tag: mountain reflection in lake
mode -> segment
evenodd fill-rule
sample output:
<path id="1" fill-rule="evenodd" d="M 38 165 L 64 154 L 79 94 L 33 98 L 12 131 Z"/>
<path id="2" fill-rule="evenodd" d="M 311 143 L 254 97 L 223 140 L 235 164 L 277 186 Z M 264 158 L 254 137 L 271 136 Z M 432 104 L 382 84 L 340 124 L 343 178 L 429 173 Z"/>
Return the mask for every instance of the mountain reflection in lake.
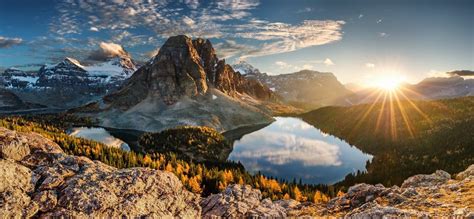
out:
<path id="1" fill-rule="evenodd" d="M 120 148 L 125 151 L 130 151 L 130 148 L 128 144 L 121 140 L 111 135 L 108 131 L 103 128 L 87 127 L 76 127 L 71 130 L 70 135 L 100 142 L 112 147 Z"/>
<path id="2" fill-rule="evenodd" d="M 327 134 L 297 118 L 281 117 L 275 117 L 276 121 L 268 126 L 254 132 L 245 135 L 240 139 L 233 142 L 233 150 L 229 157 L 229 160 L 240 161 L 249 172 L 260 172 L 267 176 L 271 176 L 287 180 L 300 179 L 305 183 L 333 183 L 341 180 L 349 173 L 359 170 L 364 171 L 365 169 L 366 161 L 372 159 L 371 155 L 365 154 L 358 149 L 335 137 Z"/>

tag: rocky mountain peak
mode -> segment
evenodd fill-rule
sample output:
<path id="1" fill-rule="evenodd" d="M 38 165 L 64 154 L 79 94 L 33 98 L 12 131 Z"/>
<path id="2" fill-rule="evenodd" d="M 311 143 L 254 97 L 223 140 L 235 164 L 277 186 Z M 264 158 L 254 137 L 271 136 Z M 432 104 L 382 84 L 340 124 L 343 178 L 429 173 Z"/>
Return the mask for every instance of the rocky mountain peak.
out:
<path id="1" fill-rule="evenodd" d="M 242 61 L 242 60 L 237 63 L 232 65 L 232 66 L 236 72 L 240 72 L 243 75 L 252 75 L 261 74 L 261 72 L 256 68 L 250 64 L 245 61 Z"/>
<path id="2" fill-rule="evenodd" d="M 39 70 L 38 74 L 40 77 L 48 75 L 56 74 L 63 75 L 71 75 L 86 76 L 86 72 L 87 72 L 78 60 L 72 58 L 66 57 L 63 61 L 55 65 L 45 65 Z"/>
<path id="3" fill-rule="evenodd" d="M 117 104 L 123 108 L 127 108 L 139 102 L 147 97 L 158 97 L 167 105 L 171 105 L 177 102 L 181 97 L 193 97 L 205 95 L 210 87 L 216 88 L 226 94 L 231 96 L 235 96 L 239 93 L 245 93 L 257 98 L 271 96 L 271 91 L 262 84 L 250 81 L 234 71 L 231 66 L 226 64 L 224 60 L 219 60 L 213 47 L 210 41 L 200 38 L 194 40 L 184 35 L 177 35 L 169 38 L 160 49 L 158 54 L 148 63 L 137 71 L 132 77 L 126 86 L 120 91 L 105 97 L 104 100 L 109 103 Z M 267 92 L 267 94 L 261 95 L 253 95 L 259 92 Z M 258 91 L 252 90 L 258 88 Z"/>
<path id="4" fill-rule="evenodd" d="M 216 73 L 216 67 L 219 60 L 218 59 L 214 49 L 210 41 L 206 39 L 206 40 L 200 38 L 193 40 L 193 45 L 201 58 L 202 64 L 207 76 L 207 80 L 213 83 L 215 82 L 216 78 L 215 79 Z"/>

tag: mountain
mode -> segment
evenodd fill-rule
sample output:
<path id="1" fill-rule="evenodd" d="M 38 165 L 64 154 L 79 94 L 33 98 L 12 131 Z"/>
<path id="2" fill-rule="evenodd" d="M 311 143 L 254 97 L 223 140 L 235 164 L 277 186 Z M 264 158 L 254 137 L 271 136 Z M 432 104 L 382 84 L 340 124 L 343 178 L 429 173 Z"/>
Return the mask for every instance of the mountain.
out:
<path id="1" fill-rule="evenodd" d="M 341 104 L 339 99 L 342 97 L 352 93 L 343 86 L 332 73 L 325 73 L 308 70 L 303 70 L 294 73 L 275 75 L 269 75 L 265 73 L 260 73 L 260 71 L 249 64 L 245 62 L 240 62 L 233 66 L 237 70 L 244 72 L 243 74 L 248 78 L 255 79 L 266 85 L 286 102 L 300 108 L 311 109 L 329 105 Z"/>
<path id="2" fill-rule="evenodd" d="M 117 90 L 127 78 L 131 76 L 136 69 L 134 62 L 129 56 L 111 58 L 105 62 L 96 63 L 92 65 L 82 65 L 79 61 L 72 58 L 65 58 L 63 61 L 53 65 L 43 65 L 38 71 L 26 71 L 22 69 L 14 68 L 9 68 L 1 75 L 0 80 L 3 85 L 26 101 L 43 104 L 51 107 L 64 108 L 76 107 L 97 99 L 112 91 Z"/>
<path id="3" fill-rule="evenodd" d="M 450 77 L 435 77 L 427 78 L 416 84 L 407 84 L 409 83 L 401 84 L 397 89 L 397 96 L 399 100 L 409 99 L 414 100 L 427 100 L 446 99 L 469 96 L 474 96 L 474 79 L 466 79 L 460 76 L 452 76 Z M 346 105 L 353 105 L 376 102 L 380 102 L 384 98 L 379 98 L 379 94 L 386 92 L 383 89 L 379 88 L 370 87 L 357 90 L 354 93 L 341 98 L 340 102 L 346 102 Z"/>
<path id="4" fill-rule="evenodd" d="M 43 108 L 44 106 L 38 104 L 34 104 L 26 102 L 20 99 L 17 95 L 10 91 L 3 88 L 0 88 L 0 113 L 4 112 L 8 112 L 20 110 L 25 110 L 37 108 Z"/>
<path id="5" fill-rule="evenodd" d="M 452 98 L 464 96 L 470 96 L 474 95 L 474 79 L 465 79 L 460 76 L 454 76 L 447 78 L 427 78 L 417 84 L 413 86 L 407 87 L 411 90 L 420 95 L 422 99 L 437 99 Z"/>
<path id="6" fill-rule="evenodd" d="M 236 72 L 240 72 L 243 75 L 249 76 L 256 75 L 260 75 L 261 73 L 258 69 L 254 67 L 250 64 L 244 61 L 241 61 L 237 63 L 232 65 L 232 66 Z"/>
<path id="7" fill-rule="evenodd" d="M 325 203 L 314 203 L 302 200 L 284 199 L 278 200 L 264 199 L 261 191 L 248 185 L 231 184 L 221 192 L 204 197 L 189 191 L 173 172 L 141 167 L 119 169 L 98 161 L 94 161 L 87 157 L 71 155 L 65 152 L 61 146 L 39 134 L 32 132 L 19 132 L 0 127 L 0 200 L 0 217 L 5 218 L 19 217 L 24 218 L 81 218 L 85 217 L 102 218 L 140 218 L 144 217 L 159 218 L 234 218 L 339 217 L 367 218 L 426 217 L 449 217 L 472 218 L 472 207 L 474 180 L 474 164 L 453 177 L 447 172 L 439 170 L 429 175 L 415 175 L 405 180 L 401 186 L 385 187 L 381 185 L 357 184 L 348 188 L 347 193 L 341 194 Z"/>
<path id="8" fill-rule="evenodd" d="M 272 111 L 267 105 L 277 104 L 276 97 L 270 89 L 256 80 L 248 79 L 236 72 L 223 60 L 218 59 L 209 40 L 199 39 L 194 40 L 183 35 L 168 38 L 155 57 L 135 72 L 126 82 L 121 89 L 106 96 L 100 101 L 75 110 L 79 113 L 85 113 L 100 120 L 102 125 L 107 127 L 133 129 L 148 131 L 156 131 L 182 125 L 200 125 L 212 127 L 219 131 L 229 130 L 239 127 L 267 123 L 274 121 L 270 115 Z"/>

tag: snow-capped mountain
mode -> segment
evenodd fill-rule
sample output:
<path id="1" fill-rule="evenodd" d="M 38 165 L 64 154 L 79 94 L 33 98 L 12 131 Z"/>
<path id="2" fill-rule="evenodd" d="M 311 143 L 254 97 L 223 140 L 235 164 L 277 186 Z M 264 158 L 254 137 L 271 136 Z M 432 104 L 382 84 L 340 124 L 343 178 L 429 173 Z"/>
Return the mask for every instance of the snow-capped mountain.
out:
<path id="1" fill-rule="evenodd" d="M 261 74 L 259 70 L 248 63 L 244 61 L 241 61 L 237 63 L 232 65 L 233 68 L 235 72 L 240 72 L 240 74 L 248 76 L 252 75 Z"/>
<path id="2" fill-rule="evenodd" d="M 26 72 L 16 68 L 7 69 L 0 77 L 1 84 L 6 88 L 12 91 L 22 98 L 28 101 L 42 103 L 50 106 L 61 107 L 73 107 L 91 101 L 119 88 L 124 81 L 130 77 L 137 68 L 132 60 L 128 57 L 118 57 L 110 59 L 105 62 L 98 63 L 91 65 L 83 65 L 78 60 L 68 57 L 56 64 L 51 64 L 43 65 L 40 69 L 35 72 Z"/>

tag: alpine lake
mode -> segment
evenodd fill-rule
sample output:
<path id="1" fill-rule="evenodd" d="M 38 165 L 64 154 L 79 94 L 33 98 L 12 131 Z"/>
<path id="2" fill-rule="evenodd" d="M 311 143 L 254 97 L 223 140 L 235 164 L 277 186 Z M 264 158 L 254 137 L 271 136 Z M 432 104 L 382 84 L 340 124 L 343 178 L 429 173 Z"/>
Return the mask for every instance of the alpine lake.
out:
<path id="1" fill-rule="evenodd" d="M 239 162 L 251 173 L 259 172 L 267 176 L 289 181 L 300 180 L 304 183 L 315 184 L 331 184 L 343 180 L 347 174 L 365 170 L 366 163 L 372 159 L 372 155 L 366 154 L 357 148 L 334 136 L 327 134 L 298 118 L 290 117 L 275 117 L 275 121 L 269 125 L 244 128 L 229 131 L 222 134 L 232 143 L 233 149 L 228 157 L 229 161 Z M 126 130 L 97 127 L 75 127 L 68 131 L 70 135 L 98 141 L 113 147 L 129 150 L 140 151 L 138 144 L 138 138 L 143 132 L 132 130 Z"/>

